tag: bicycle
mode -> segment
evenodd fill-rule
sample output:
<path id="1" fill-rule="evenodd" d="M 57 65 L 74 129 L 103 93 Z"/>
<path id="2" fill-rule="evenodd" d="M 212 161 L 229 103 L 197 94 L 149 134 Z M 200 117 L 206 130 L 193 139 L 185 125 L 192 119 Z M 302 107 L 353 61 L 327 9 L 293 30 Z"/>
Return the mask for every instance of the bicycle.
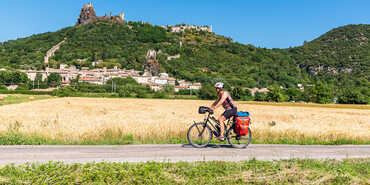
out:
<path id="1" fill-rule="evenodd" d="M 220 132 L 219 126 L 220 125 L 214 116 L 211 116 L 215 113 L 210 108 L 201 106 L 198 110 L 199 114 L 204 114 L 209 113 L 206 117 L 203 122 L 194 123 L 189 129 L 187 133 L 187 138 L 189 142 L 193 147 L 200 148 L 206 147 L 210 142 L 214 136 L 219 136 Z M 244 136 L 240 136 L 236 133 L 235 129 L 235 125 L 234 116 L 226 120 L 224 131 L 226 131 L 224 135 L 230 145 L 235 148 L 246 148 L 251 141 L 252 137 L 252 133 L 249 127 L 248 130 L 248 134 Z"/>

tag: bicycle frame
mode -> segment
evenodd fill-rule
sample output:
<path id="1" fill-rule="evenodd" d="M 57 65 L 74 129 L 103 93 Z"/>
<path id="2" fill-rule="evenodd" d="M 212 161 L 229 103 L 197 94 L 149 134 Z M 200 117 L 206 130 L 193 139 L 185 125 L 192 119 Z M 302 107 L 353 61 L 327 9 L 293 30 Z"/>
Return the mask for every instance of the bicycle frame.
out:
<path id="1" fill-rule="evenodd" d="M 211 130 L 214 136 L 214 130 L 218 135 L 220 134 L 218 130 L 215 125 L 219 124 L 218 120 L 208 112 L 208 115 L 206 119 L 205 117 L 205 122 L 204 122 Z M 232 123 L 231 116 L 228 120 L 227 118 L 227 123 L 225 123 L 224 128 L 225 133 L 229 127 L 230 128 L 232 125 Z M 214 125 L 212 122 L 212 121 L 216 123 Z M 222 126 L 221 124 L 220 126 Z"/>

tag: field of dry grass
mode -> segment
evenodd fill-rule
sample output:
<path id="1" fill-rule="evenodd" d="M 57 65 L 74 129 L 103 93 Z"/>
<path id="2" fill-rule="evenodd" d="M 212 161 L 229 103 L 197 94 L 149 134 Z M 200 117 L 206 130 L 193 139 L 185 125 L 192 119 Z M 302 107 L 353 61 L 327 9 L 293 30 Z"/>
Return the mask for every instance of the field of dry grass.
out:
<path id="1" fill-rule="evenodd" d="M 179 138 L 185 138 L 188 127 L 195 121 L 202 121 L 204 116 L 197 113 L 198 107 L 202 105 L 210 105 L 212 101 L 190 100 L 166 100 L 144 99 L 117 99 L 95 98 L 60 98 L 56 99 L 49 99 L 19 104 L 0 106 L 0 133 L 15 132 L 41 136 L 47 138 L 66 142 L 75 141 L 97 140 L 102 137 L 119 137 L 131 135 L 138 140 L 167 140 Z M 245 110 L 251 112 L 253 124 L 251 126 L 254 142 L 267 142 L 278 143 L 285 140 L 300 142 L 308 139 L 315 139 L 326 142 L 341 140 L 349 140 L 370 143 L 370 109 L 353 109 L 306 107 L 263 105 L 246 104 L 238 101 L 239 110 Z M 222 114 L 222 110 L 217 110 L 216 115 Z"/>

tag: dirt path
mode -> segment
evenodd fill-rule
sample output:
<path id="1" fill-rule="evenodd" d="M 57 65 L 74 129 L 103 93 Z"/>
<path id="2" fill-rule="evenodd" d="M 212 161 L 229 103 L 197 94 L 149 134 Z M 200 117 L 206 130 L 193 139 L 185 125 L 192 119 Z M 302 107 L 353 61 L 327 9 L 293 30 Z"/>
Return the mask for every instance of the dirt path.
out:
<path id="1" fill-rule="evenodd" d="M 364 158 L 370 158 L 370 145 L 344 145 L 334 146 L 312 145 L 262 145 L 254 144 L 245 149 L 238 149 L 230 148 L 229 145 L 212 145 L 206 148 L 201 149 L 197 149 L 187 145 L 137 145 L 115 146 L 0 146 L 0 165 L 11 164 L 21 164 L 27 162 L 37 162 L 44 163 L 50 161 L 61 161 L 67 163 L 108 162 L 138 162 L 155 161 L 162 162 L 193 161 L 207 161 L 214 160 L 233 161 L 248 160 L 254 158 L 258 160 L 267 160 L 290 159 L 294 158 L 327 159 Z"/>

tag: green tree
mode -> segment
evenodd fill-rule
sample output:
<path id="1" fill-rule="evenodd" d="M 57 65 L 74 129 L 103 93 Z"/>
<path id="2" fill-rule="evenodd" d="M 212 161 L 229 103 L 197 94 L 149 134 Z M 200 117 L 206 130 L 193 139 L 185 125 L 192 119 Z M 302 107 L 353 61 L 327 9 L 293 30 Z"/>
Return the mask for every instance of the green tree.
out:
<path id="1" fill-rule="evenodd" d="M 63 97 L 67 97 L 76 96 L 77 90 L 70 86 L 66 86 L 66 87 L 59 88 L 54 90 L 52 93 L 54 96 Z"/>
<path id="2" fill-rule="evenodd" d="M 269 91 L 267 95 L 267 100 L 277 102 L 282 102 L 287 101 L 288 98 L 283 94 L 281 88 L 278 86 L 277 85 L 269 87 Z"/>
<path id="3" fill-rule="evenodd" d="M 203 84 L 200 90 L 198 97 L 202 99 L 209 99 L 207 100 L 215 99 L 217 98 L 217 94 L 215 90 L 214 89 L 213 85 L 209 83 L 204 83 L 206 84 Z"/>
<path id="4" fill-rule="evenodd" d="M 354 89 L 345 89 L 341 91 L 338 98 L 338 103 L 347 104 L 366 104 L 369 102 L 365 99 L 367 98 L 358 90 Z"/>
<path id="5" fill-rule="evenodd" d="M 0 90 L 8 90 L 7 87 L 8 86 L 2 85 L 0 85 Z"/>
<path id="6" fill-rule="evenodd" d="M 136 97 L 139 98 L 146 98 L 147 96 L 147 92 L 145 90 L 141 89 L 136 92 Z"/>
<path id="7" fill-rule="evenodd" d="M 243 95 L 242 100 L 246 101 L 250 101 L 254 99 L 254 98 L 250 90 L 249 89 L 245 89 L 244 92 L 244 97 Z"/>
<path id="8" fill-rule="evenodd" d="M 243 91 L 241 87 L 237 86 L 238 87 L 234 87 L 231 91 L 231 95 L 234 99 L 239 100 L 246 95 L 245 92 L 246 91 Z"/>
<path id="9" fill-rule="evenodd" d="M 56 87 L 61 85 L 62 81 L 62 77 L 57 73 L 51 73 L 47 78 L 46 80 L 49 87 Z"/>
<path id="10" fill-rule="evenodd" d="M 131 92 L 130 89 L 123 87 L 125 88 L 121 88 L 118 93 L 119 93 L 119 97 L 130 97 L 131 96 Z"/>
<path id="11" fill-rule="evenodd" d="M 42 79 L 42 75 L 41 73 L 37 73 L 35 79 L 32 84 L 32 88 L 36 88 L 43 89 L 48 88 L 48 84 L 44 81 Z"/>
<path id="12" fill-rule="evenodd" d="M 173 94 L 175 90 L 173 85 L 167 84 L 166 83 L 163 87 L 163 90 L 164 92 Z"/>
<path id="13" fill-rule="evenodd" d="M 303 96 L 302 90 L 301 92 L 299 89 L 292 87 L 293 88 L 289 88 L 285 91 L 282 92 L 287 96 L 290 101 L 298 101 L 303 99 L 302 95 Z"/>
<path id="14" fill-rule="evenodd" d="M 333 90 L 330 88 L 329 88 L 327 84 L 320 81 L 317 81 L 312 87 L 308 88 L 305 89 L 304 93 L 306 97 L 307 100 L 310 101 L 317 103 L 329 103 L 333 102 L 333 96 L 334 98 Z"/>
<path id="15" fill-rule="evenodd" d="M 163 98 L 167 98 L 168 97 L 168 93 L 163 90 L 160 90 L 155 92 L 153 97 L 156 98 L 162 99 Z"/>
<path id="16" fill-rule="evenodd" d="M 254 96 L 254 100 L 257 101 L 267 101 L 267 95 L 265 93 L 257 92 L 256 92 Z"/>

